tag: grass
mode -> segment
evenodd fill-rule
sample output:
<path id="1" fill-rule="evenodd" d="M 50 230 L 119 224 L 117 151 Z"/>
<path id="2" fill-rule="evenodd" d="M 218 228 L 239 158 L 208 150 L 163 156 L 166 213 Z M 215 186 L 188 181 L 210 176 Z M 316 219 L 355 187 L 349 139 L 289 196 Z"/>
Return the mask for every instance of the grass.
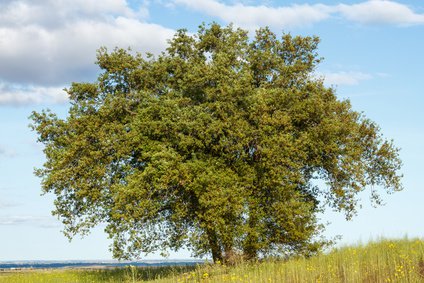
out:
<path id="1" fill-rule="evenodd" d="M 258 263 L 245 263 L 232 267 L 221 265 L 201 265 L 194 267 L 173 267 L 141 268 L 129 267 L 122 269 L 90 271 L 72 270 L 22 272 L 18 273 L 0 274 L 0 282 L 137 282 L 178 283 L 201 282 L 209 283 L 220 282 L 250 282 L 254 283 L 267 282 L 356 282 L 370 283 L 389 282 L 424 282 L 424 240 L 416 239 L 387 240 L 383 239 L 376 242 L 372 242 L 365 245 L 350 246 L 336 249 L 328 253 L 307 259 L 303 258 L 292 259 L 287 261 L 269 261 Z"/>
<path id="2" fill-rule="evenodd" d="M 108 283 L 129 282 L 148 282 L 154 280 L 161 280 L 161 278 L 171 278 L 177 275 L 193 271 L 199 267 L 193 266 L 175 266 L 153 267 L 141 267 L 129 266 L 125 268 L 101 269 L 96 270 L 82 269 L 63 269 L 16 271 L 6 272 L 0 272 L 0 282 L 15 283 L 30 283 L 34 282 L 53 283 L 65 282 L 80 283 L 104 282 Z"/>

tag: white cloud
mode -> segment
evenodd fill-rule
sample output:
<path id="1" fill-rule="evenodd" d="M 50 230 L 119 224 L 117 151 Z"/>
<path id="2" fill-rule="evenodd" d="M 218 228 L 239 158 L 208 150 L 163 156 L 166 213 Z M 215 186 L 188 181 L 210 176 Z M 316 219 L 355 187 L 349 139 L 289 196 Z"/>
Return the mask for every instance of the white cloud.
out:
<path id="1" fill-rule="evenodd" d="M 424 14 L 417 14 L 412 9 L 405 5 L 393 1 L 381 0 L 373 0 L 351 5 L 341 4 L 338 6 L 338 10 L 346 19 L 364 24 L 383 24 L 406 25 L 424 24 Z"/>
<path id="2" fill-rule="evenodd" d="M 158 53 L 166 48 L 166 40 L 173 36 L 175 30 L 147 22 L 149 1 L 140 1 L 139 7 L 130 6 L 127 0 L 35 0 L 0 0 L 0 104 L 60 103 L 67 100 L 60 89 L 74 81 L 95 80 L 98 70 L 94 63 L 96 50 L 101 46 L 106 46 L 110 49 L 116 46 L 129 47 L 141 52 Z M 360 2 L 356 4 L 337 4 L 333 5 L 315 4 L 288 5 L 276 7 L 264 5 L 253 5 L 254 1 L 225 2 L 218 0 L 168 0 L 168 5 L 183 6 L 251 30 L 267 25 L 278 30 L 292 27 L 309 25 L 324 21 L 332 17 L 341 17 L 348 20 L 365 24 L 378 23 L 401 25 L 424 24 L 424 15 L 415 12 L 412 8 L 394 1 L 382 0 L 372 0 Z"/>
<path id="3" fill-rule="evenodd" d="M 46 103 L 50 104 L 63 103 L 69 100 L 67 94 L 63 89 L 63 87 L 51 87 L 33 86 L 29 86 L 9 85 L 0 83 L 0 105 L 13 105 L 17 106 L 20 105 L 37 104 Z"/>
<path id="4" fill-rule="evenodd" d="M 183 5 L 189 8 L 199 11 L 204 12 L 208 15 L 218 17 L 227 22 L 232 22 L 243 27 L 250 29 L 255 29 L 258 27 L 267 25 L 271 27 L 278 28 L 308 25 L 327 19 L 330 15 L 332 9 L 328 6 L 321 4 L 310 5 L 308 4 L 287 6 L 283 7 L 254 6 L 246 5 L 240 3 L 232 5 L 227 5 L 215 0 L 174 0 L 175 4 Z"/>
<path id="5" fill-rule="evenodd" d="M 257 6 L 243 4 L 239 3 L 230 5 L 217 0 L 173 0 L 173 4 L 178 5 L 182 5 L 187 7 L 221 19 L 227 22 L 232 22 L 238 25 L 251 30 L 261 26 L 268 26 L 281 29 L 291 27 L 310 25 L 327 19 L 334 16 L 340 16 L 350 21 L 366 24 L 386 24 L 403 25 L 424 24 L 424 14 L 415 13 L 412 9 L 405 5 L 394 1 L 382 0 L 372 0 L 361 2 L 357 4 L 340 4 L 336 5 L 314 4 L 308 4 L 285 6 L 273 7 L 261 5 Z"/>
<path id="6" fill-rule="evenodd" d="M 98 70 L 94 64 L 96 51 L 100 46 L 106 46 L 111 49 L 116 46 L 123 47 L 131 47 L 136 51 L 158 53 L 166 48 L 166 40 L 172 37 L 175 31 L 156 24 L 146 23 L 144 17 L 147 13 L 144 6 L 137 10 L 130 9 L 125 0 L 109 0 L 105 1 L 89 0 L 76 0 L 72 1 L 60 0 L 41 0 L 37 1 L 23 0 L 21 1 L 11 1 L 0 4 L 0 72 L 0 81 L 7 82 L 11 84 L 26 84 L 50 86 L 66 85 L 73 81 L 90 80 L 94 79 Z"/>
<path id="7" fill-rule="evenodd" d="M 100 1 L 96 0 L 40 0 L 36 1 L 26 0 L 17 0 L 0 3 L 0 7 L 2 11 L 0 18 L 0 24 L 5 24 L 11 26 L 22 26 L 33 25 L 42 26 L 48 28 L 55 28 L 83 19 L 90 19 L 98 21 L 106 20 L 109 17 L 117 16 L 136 17 L 138 13 L 129 8 L 125 0 L 104 0 Z"/>
<path id="8" fill-rule="evenodd" d="M 93 77 L 97 70 L 94 64 L 96 51 L 100 46 L 106 46 L 110 48 L 117 46 L 124 47 L 131 47 L 136 50 L 157 53 L 165 48 L 166 40 L 174 34 L 173 30 L 166 29 L 158 25 L 143 23 L 137 20 L 123 17 L 117 17 L 109 22 L 93 21 L 88 19 L 75 21 L 72 25 L 50 30 L 33 25 L 14 28 L 0 28 L 0 38 L 4 38 L 0 45 L 0 61 L 4 63 L 0 65 L 0 78 L 10 82 L 55 85 L 69 83 L 69 80 L 78 81 Z"/>
<path id="9" fill-rule="evenodd" d="M 328 85 L 356 85 L 360 83 L 361 81 L 368 80 L 373 78 L 373 76 L 369 74 L 360 72 L 346 72 L 343 71 L 339 72 L 330 72 L 319 74 L 324 77 L 324 82 Z"/>
<path id="10" fill-rule="evenodd" d="M 22 225 L 29 226 L 27 225 L 43 228 L 53 228 L 60 227 L 60 222 L 54 218 L 50 216 L 34 216 L 23 215 L 19 216 L 0 216 L 0 226 L 13 226 Z"/>

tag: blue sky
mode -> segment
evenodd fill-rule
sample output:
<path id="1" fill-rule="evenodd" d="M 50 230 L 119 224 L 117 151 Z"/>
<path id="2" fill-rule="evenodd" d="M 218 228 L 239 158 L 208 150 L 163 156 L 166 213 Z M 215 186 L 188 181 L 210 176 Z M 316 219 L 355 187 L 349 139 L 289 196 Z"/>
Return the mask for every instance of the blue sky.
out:
<path id="1" fill-rule="evenodd" d="M 33 175 L 33 168 L 41 166 L 44 159 L 41 145 L 36 143 L 36 135 L 28 129 L 30 111 L 48 108 L 64 117 L 68 107 L 66 94 L 61 90 L 74 81 L 94 81 L 99 71 L 94 64 L 96 49 L 102 46 L 132 47 L 135 51 L 159 53 L 166 47 L 166 41 L 178 28 L 185 28 L 194 33 L 200 23 L 215 21 L 224 25 L 230 23 L 253 32 L 257 27 L 268 26 L 276 33 L 289 32 L 296 35 L 318 35 L 321 39 L 319 52 L 325 59 L 317 70 L 317 75 L 324 76 L 327 85 L 334 86 L 340 99 L 350 99 L 354 109 L 360 111 L 380 125 L 383 134 L 401 148 L 405 190 L 391 195 L 382 194 L 386 206 L 372 208 L 369 201 L 370 190 L 365 190 L 361 195 L 363 207 L 352 221 L 346 222 L 342 216 L 329 210 L 321 216 L 323 222 L 331 221 L 324 235 L 331 237 L 340 234 L 343 238 L 340 243 L 354 243 L 380 237 L 424 237 L 424 213 L 421 164 L 424 159 L 424 95 L 423 91 L 424 71 L 424 1 L 348 0 L 332 1 L 324 0 L 273 1 L 173 0 L 128 1 L 123 0 L 1 0 L 0 8 L 0 260 L 24 260 L 111 259 L 108 247 L 110 243 L 100 227 L 84 239 L 75 238 L 70 244 L 61 233 L 61 224 L 49 214 L 53 207 L 53 195 L 40 196 L 40 180 Z M 171 258 L 188 258 L 189 252 L 171 253 Z M 160 258 L 157 254 L 148 258 Z"/>

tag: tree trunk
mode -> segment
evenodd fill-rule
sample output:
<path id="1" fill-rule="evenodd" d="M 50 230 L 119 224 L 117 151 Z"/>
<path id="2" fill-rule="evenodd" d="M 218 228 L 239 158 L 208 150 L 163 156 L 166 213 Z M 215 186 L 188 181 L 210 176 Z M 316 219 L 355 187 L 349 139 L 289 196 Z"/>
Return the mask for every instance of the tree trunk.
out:
<path id="1" fill-rule="evenodd" d="M 257 222 L 255 217 L 250 216 L 249 221 L 249 226 L 250 230 L 249 230 L 243 246 L 243 255 L 246 260 L 252 260 L 257 259 L 258 251 L 258 241 L 259 241 L 257 233 L 254 229 L 258 229 L 255 227 Z"/>
<path id="2" fill-rule="evenodd" d="M 221 249 L 219 245 L 217 237 L 215 231 L 208 229 L 207 232 L 208 239 L 210 248 L 211 250 L 213 262 L 216 263 L 221 262 L 222 264 L 223 258 L 223 257 Z"/>
<path id="3" fill-rule="evenodd" d="M 236 264 L 239 259 L 238 259 L 236 254 L 232 246 L 226 246 L 225 249 L 224 259 L 224 263 L 228 265 L 232 265 Z"/>
<path id="4" fill-rule="evenodd" d="M 257 237 L 256 237 L 252 235 L 248 235 L 248 237 L 244 246 L 243 251 L 243 255 L 246 260 L 253 260 L 257 258 L 258 251 L 257 250 Z"/>

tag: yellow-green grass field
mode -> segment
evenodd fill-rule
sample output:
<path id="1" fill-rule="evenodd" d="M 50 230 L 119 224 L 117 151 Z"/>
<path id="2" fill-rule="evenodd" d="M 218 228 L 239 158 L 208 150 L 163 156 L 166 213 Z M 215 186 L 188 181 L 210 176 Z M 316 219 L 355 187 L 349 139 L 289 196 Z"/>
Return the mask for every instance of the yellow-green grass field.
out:
<path id="1" fill-rule="evenodd" d="M 206 282 L 300 282 L 424 282 L 424 240 L 415 239 L 387 240 L 384 239 L 364 245 L 351 246 L 335 249 L 330 252 L 307 259 L 303 258 L 296 258 L 285 261 L 269 261 L 254 263 L 243 263 L 236 266 L 214 265 L 207 264 L 190 267 L 172 267 L 142 268 L 128 267 L 119 269 L 93 270 L 53 270 L 0 273 L 0 282 L 121 282 Z"/>

